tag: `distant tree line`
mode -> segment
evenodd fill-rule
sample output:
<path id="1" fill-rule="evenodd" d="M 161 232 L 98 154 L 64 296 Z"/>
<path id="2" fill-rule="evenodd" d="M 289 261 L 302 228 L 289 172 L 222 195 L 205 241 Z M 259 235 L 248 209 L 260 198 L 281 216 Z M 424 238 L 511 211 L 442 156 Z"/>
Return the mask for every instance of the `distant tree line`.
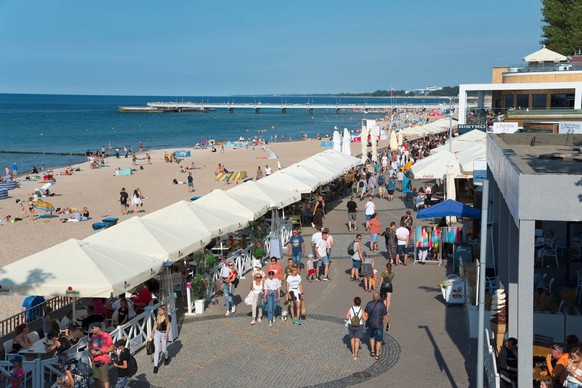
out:
<path id="1" fill-rule="evenodd" d="M 582 49 L 582 1 L 578 0 L 542 0 L 542 13 L 543 17 L 542 21 L 547 24 L 542 26 L 542 40 L 539 42 L 544 45 L 549 49 L 564 55 L 573 55 Z"/>
<path id="2" fill-rule="evenodd" d="M 413 96 L 418 95 L 414 91 L 400 90 L 394 90 L 394 93 L 390 90 L 377 90 L 373 92 L 361 93 L 340 93 L 336 95 L 341 96 L 351 96 L 374 97 L 388 97 L 392 96 L 396 97 L 409 96 Z M 430 96 L 438 96 L 457 97 L 459 93 L 459 86 L 446 86 L 439 90 L 432 91 L 423 95 Z"/>

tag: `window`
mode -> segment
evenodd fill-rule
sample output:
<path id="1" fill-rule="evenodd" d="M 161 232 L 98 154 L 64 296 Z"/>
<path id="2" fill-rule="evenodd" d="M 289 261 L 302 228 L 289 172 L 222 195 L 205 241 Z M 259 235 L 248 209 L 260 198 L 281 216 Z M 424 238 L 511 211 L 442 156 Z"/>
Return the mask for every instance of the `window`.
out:
<path id="1" fill-rule="evenodd" d="M 529 95 L 525 94 L 518 94 L 517 97 L 517 108 L 519 108 L 524 109 L 529 108 Z"/>
<path id="2" fill-rule="evenodd" d="M 547 95 L 545 94 L 534 94 L 533 97 L 532 103 L 532 107 L 535 109 L 546 109 L 547 103 Z"/>
<path id="3" fill-rule="evenodd" d="M 574 94 L 568 94 L 562 93 L 564 94 L 552 94 L 550 104 L 551 104 L 551 108 L 572 108 L 574 107 L 573 102 L 574 104 Z"/>
<path id="4" fill-rule="evenodd" d="M 505 96 L 505 109 L 510 109 L 514 108 L 514 95 L 510 94 L 506 95 Z"/>

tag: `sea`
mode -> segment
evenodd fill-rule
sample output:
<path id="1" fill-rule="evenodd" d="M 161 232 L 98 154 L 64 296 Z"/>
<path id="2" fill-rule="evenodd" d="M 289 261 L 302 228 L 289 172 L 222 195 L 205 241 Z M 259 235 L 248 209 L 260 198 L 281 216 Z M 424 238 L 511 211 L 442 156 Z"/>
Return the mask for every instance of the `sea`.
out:
<path id="1" fill-rule="evenodd" d="M 285 115 L 278 110 L 263 109 L 258 115 L 251 109 L 239 109 L 230 114 L 225 108 L 210 112 L 168 113 L 121 113 L 116 110 L 120 106 L 144 106 L 149 102 L 171 101 L 192 102 L 267 104 L 321 103 L 332 104 L 367 104 L 371 107 L 375 104 L 408 104 L 412 106 L 427 104 L 447 103 L 448 99 L 428 98 L 417 99 L 381 98 L 306 95 L 280 96 L 227 96 L 221 97 L 113 96 L 77 95 L 0 94 L 0 170 L 17 164 L 19 173 L 30 171 L 34 167 L 54 168 L 86 161 L 85 157 L 68 153 L 78 154 L 103 148 L 108 150 L 128 146 L 137 151 L 140 140 L 145 150 L 150 149 L 192 148 L 203 140 L 212 138 L 218 141 L 237 141 L 241 136 L 245 138 L 259 136 L 269 141 L 276 135 L 279 141 L 283 135 L 286 140 L 300 140 L 303 132 L 310 138 L 331 136 L 335 127 L 356 130 L 360 128 L 362 120 L 379 118 L 382 114 L 346 111 L 336 114 L 334 110 L 315 110 L 310 115 L 306 109 L 288 109 Z M 40 154 L 38 153 L 61 153 L 65 155 Z"/>

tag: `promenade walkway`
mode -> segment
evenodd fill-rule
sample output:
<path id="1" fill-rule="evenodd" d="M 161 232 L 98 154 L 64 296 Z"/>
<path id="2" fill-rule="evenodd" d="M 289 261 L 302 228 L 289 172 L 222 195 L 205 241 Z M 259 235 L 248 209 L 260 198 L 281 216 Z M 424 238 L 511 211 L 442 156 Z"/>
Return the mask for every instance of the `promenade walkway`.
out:
<path id="1" fill-rule="evenodd" d="M 446 307 L 442 299 L 439 284 L 446 276 L 446 269 L 436 265 L 396 266 L 391 311 L 391 331 L 385 334 L 385 347 L 380 362 L 369 356 L 367 335 L 364 340 L 360 360 L 354 361 L 351 355 L 344 318 L 354 296 L 360 296 L 365 304 L 371 299 L 371 293 L 364 292 L 362 286 L 348 280 L 351 261 L 347 254 L 347 246 L 354 238 L 356 232 L 348 232 L 346 227 L 347 213 L 346 200 L 335 203 L 323 222 L 335 239 L 329 282 L 303 282 L 309 314 L 300 327 L 278 319 L 270 329 L 267 319 L 251 327 L 250 307 L 242 301 L 249 291 L 250 275 L 240 282 L 235 299 L 238 304 L 236 313 L 226 318 L 225 314 L 222 295 L 199 317 L 182 319 L 179 338 L 168 348 L 172 358 L 169 365 L 161 366 L 158 374 L 153 374 L 151 358 L 142 351 L 136 355 L 140 370 L 129 386 L 136 387 L 208 387 L 212 386 L 297 387 L 311 386 L 324 387 L 342 387 L 352 385 L 371 387 L 468 387 L 474 382 L 475 350 L 471 351 L 464 308 L 458 307 Z M 375 199 L 383 226 L 399 219 L 406 209 L 402 201 L 396 198 L 393 202 Z M 384 240 L 380 242 L 381 253 L 375 256 L 375 266 L 380 272 L 386 265 Z M 309 245 L 313 229 L 303 227 L 303 235 Z M 365 242 L 369 243 L 369 235 L 360 227 Z M 364 219 L 362 206 L 359 213 L 360 226 Z"/>

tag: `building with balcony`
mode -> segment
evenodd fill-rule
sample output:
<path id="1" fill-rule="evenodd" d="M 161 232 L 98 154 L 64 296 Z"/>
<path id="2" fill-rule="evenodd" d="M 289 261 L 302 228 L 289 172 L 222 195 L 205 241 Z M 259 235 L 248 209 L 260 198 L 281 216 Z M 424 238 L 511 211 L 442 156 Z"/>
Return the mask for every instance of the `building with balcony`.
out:
<path id="1" fill-rule="evenodd" d="M 557 117 L 548 118 L 550 124 L 560 120 L 573 121 L 582 120 L 582 56 L 578 55 L 570 58 L 547 49 L 543 48 L 523 58 L 524 64 L 493 68 L 492 75 L 492 84 L 461 84 L 459 95 L 459 124 L 466 124 L 468 111 L 467 100 L 467 92 L 477 92 L 477 110 L 484 109 L 484 94 L 491 92 L 491 104 L 488 108 L 497 114 L 517 114 L 534 110 L 538 111 L 537 116 L 554 111 L 561 110 Z M 524 125 L 528 120 L 514 119 Z M 542 121 L 539 117 L 534 120 Z"/>

